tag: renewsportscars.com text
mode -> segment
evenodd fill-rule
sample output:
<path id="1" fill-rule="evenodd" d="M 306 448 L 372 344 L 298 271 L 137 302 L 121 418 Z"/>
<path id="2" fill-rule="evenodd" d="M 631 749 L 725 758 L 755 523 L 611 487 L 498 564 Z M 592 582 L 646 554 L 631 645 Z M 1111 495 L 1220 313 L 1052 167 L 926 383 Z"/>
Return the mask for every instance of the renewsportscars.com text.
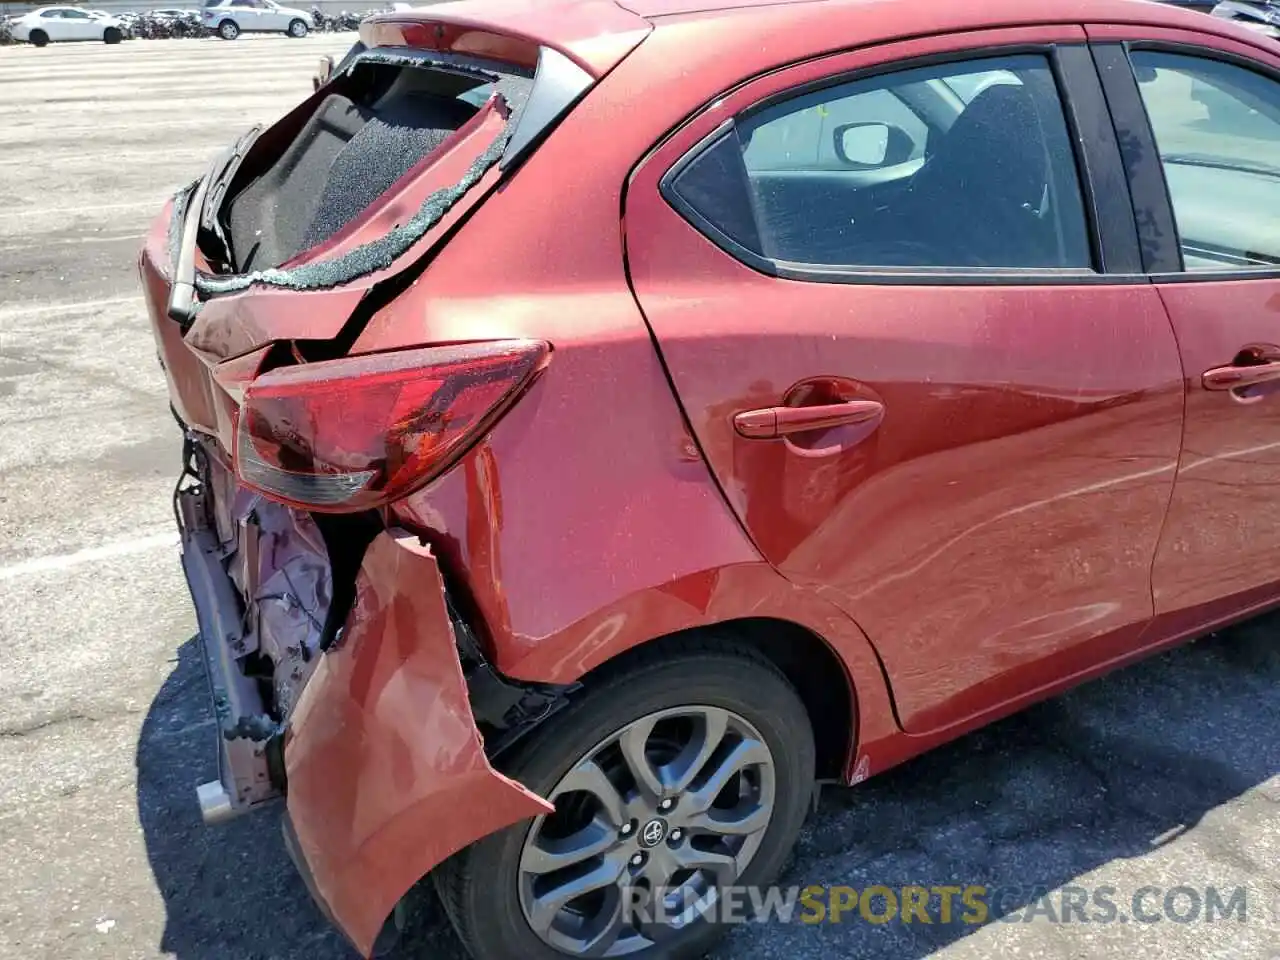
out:
<path id="1" fill-rule="evenodd" d="M 784 887 L 726 887 L 696 899 L 685 891 L 633 888 L 626 892 L 624 909 L 639 922 L 680 922 L 701 915 L 722 923 L 772 922 L 816 924 L 833 923 L 981 925 L 991 922 L 1062 924 L 1276 922 L 1275 907 L 1268 897 L 1252 896 L 1245 887 L 1181 886 L 1169 887 L 1145 886 L 1124 892 L 1112 886 L 1068 886 L 1059 888 L 954 884 L 856 887 L 816 885 Z"/>

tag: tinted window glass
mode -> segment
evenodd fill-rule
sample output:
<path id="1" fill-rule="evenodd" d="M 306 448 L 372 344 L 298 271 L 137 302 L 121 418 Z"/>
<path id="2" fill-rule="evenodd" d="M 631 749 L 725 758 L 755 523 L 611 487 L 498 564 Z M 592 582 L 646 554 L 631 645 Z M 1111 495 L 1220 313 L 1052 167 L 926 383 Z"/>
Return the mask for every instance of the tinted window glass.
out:
<path id="1" fill-rule="evenodd" d="M 714 162 L 689 164 L 672 185 L 679 197 L 737 243 L 766 258 L 800 264 L 860 267 L 991 268 L 1089 268 L 1091 252 L 1073 150 L 1052 70 L 1043 56 L 1014 56 L 919 68 L 827 87 L 791 98 L 740 118 L 729 139 L 716 145 Z M 726 154 L 724 142 L 737 146 Z"/>
<path id="2" fill-rule="evenodd" d="M 747 180 L 744 175 L 738 138 L 731 133 L 723 136 L 709 148 L 699 153 L 675 181 L 673 192 L 705 221 L 704 229 L 708 228 L 756 253 L 761 253 L 762 247 L 756 227 Z"/>
<path id="3" fill-rule="evenodd" d="M 1017 85 L 1021 82 L 1016 75 L 1006 70 L 995 70 L 993 71 L 983 71 L 951 76 L 946 79 L 947 86 L 963 100 L 966 105 L 989 86 L 999 83 Z"/>
<path id="4" fill-rule="evenodd" d="M 829 90 L 792 100 L 761 115 L 768 118 L 753 124 L 744 152 L 747 168 L 755 171 L 798 169 L 842 169 L 844 165 L 835 148 L 834 132 L 839 125 L 863 122 L 892 123 L 905 132 L 912 144 L 908 159 L 922 156 L 928 136 L 928 126 L 893 90 L 875 89 L 859 92 L 842 87 L 846 95 L 835 95 Z"/>
<path id="5" fill-rule="evenodd" d="M 1280 85 L 1264 76 L 1235 65 L 1188 56 L 1136 51 L 1131 56 L 1164 168 L 1187 271 L 1273 267 L 1280 265 Z"/>

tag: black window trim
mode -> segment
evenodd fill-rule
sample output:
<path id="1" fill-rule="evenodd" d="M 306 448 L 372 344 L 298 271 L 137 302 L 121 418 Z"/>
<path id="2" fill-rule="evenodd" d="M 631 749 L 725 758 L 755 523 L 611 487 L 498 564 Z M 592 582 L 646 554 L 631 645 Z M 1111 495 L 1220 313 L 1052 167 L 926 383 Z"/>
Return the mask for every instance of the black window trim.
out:
<path id="1" fill-rule="evenodd" d="M 1129 53 L 1135 51 L 1164 53 L 1215 61 L 1247 69 L 1280 84 L 1280 70 L 1259 60 L 1198 44 L 1164 40 L 1139 40 L 1095 42 L 1092 47 L 1123 149 L 1144 257 L 1144 268 L 1152 284 L 1203 283 L 1237 280 L 1280 280 L 1280 266 L 1198 271 L 1186 271 L 1172 200 L 1152 128 Z"/>
<path id="2" fill-rule="evenodd" d="M 1094 268 L 1013 268 L 856 266 L 800 263 L 771 259 L 751 250 L 729 237 L 680 197 L 674 188 L 675 179 L 697 158 L 735 130 L 735 119 L 725 120 L 678 159 L 660 178 L 659 189 L 666 202 L 698 231 L 726 253 L 760 273 L 785 279 L 828 283 L 980 286 L 985 285 L 1033 286 L 1042 285 L 1143 284 L 1151 281 L 1144 271 L 1120 147 L 1110 122 L 1106 97 L 1086 39 L 1077 42 L 1015 43 L 970 47 L 872 65 L 826 76 L 773 93 L 737 114 L 742 119 L 784 101 L 830 87 L 922 67 L 1030 54 L 1044 56 L 1050 65 L 1071 140 Z"/>

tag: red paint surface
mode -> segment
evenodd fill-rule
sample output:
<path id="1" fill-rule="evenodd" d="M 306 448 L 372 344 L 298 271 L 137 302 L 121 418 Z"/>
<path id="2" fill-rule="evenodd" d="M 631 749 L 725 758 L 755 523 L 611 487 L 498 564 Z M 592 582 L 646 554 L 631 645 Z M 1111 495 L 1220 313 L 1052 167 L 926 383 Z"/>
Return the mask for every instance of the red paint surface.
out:
<path id="1" fill-rule="evenodd" d="M 889 0 L 767 5 L 699 14 L 696 0 L 628 2 L 659 25 L 629 57 L 648 27 L 643 19 L 603 1 L 553 8 L 504 0 L 388 15 L 365 38 L 530 57 L 530 44 L 553 43 L 603 80 L 487 203 L 476 206 L 418 281 L 368 323 L 353 352 L 482 339 L 535 338 L 554 344 L 554 363 L 514 408 L 442 478 L 389 509 L 389 519 L 430 542 L 380 537 L 366 559 L 346 641 L 308 686 L 290 747 L 291 811 L 323 899 L 364 947 L 397 896 L 449 851 L 536 811 L 536 801 L 489 770 L 470 725 L 433 557 L 448 571 L 495 665 L 512 678 L 566 683 L 658 635 L 732 619 L 774 617 L 818 635 L 842 662 L 853 705 L 847 775 L 858 780 L 999 715 L 1273 599 L 1280 561 L 1246 554 L 1245 525 L 1219 527 L 1221 511 L 1280 527 L 1264 477 L 1275 474 L 1280 447 L 1252 461 L 1239 452 L 1272 443 L 1280 396 L 1248 406 L 1196 387 L 1202 370 L 1229 362 L 1240 345 L 1280 338 L 1280 294 L 1274 284 L 937 287 L 802 284 L 765 277 L 736 263 L 686 225 L 657 195 L 657 177 L 731 110 L 804 79 L 906 56 L 1011 40 L 1081 40 L 1084 22 L 1097 35 L 1148 36 L 1162 26 L 1261 57 L 1233 27 L 1198 14 L 1112 0 L 1048 3 L 926 4 Z M 204 432 L 226 437 L 235 403 L 205 367 L 279 339 L 333 337 L 369 285 L 305 294 L 258 288 L 208 304 L 186 344 L 164 317 L 166 214 L 148 240 L 142 267 L 149 305 L 179 412 Z M 800 402 L 880 402 L 881 418 L 787 439 L 745 439 L 732 428 L 736 413 Z"/>
<path id="2" fill-rule="evenodd" d="M 1200 377 L 1209 369 L 1229 364 L 1249 346 L 1280 358 L 1280 280 L 1256 280 L 1163 285 L 1158 288 L 1177 332 L 1186 368 L 1187 405 L 1185 434 L 1176 490 L 1153 575 L 1157 613 L 1209 621 L 1237 606 L 1236 594 L 1268 586 L 1273 596 L 1280 594 L 1280 552 L 1268 546 L 1280 541 L 1280 498 L 1275 491 L 1280 465 L 1280 384 L 1272 383 L 1237 392 L 1205 390 Z"/>
<path id="3" fill-rule="evenodd" d="M 658 193 L 658 179 L 676 160 L 726 118 L 781 90 L 846 70 L 969 46 L 1080 40 L 1084 31 L 1065 26 L 911 42 L 807 63 L 744 86 L 663 145 L 635 176 L 627 198 L 628 252 L 637 293 L 701 443 L 730 501 L 766 559 L 797 585 L 809 587 L 846 611 L 864 629 L 883 658 L 905 728 L 920 733 L 957 723 L 1000 702 L 1132 647 L 1151 616 L 1150 569 L 1174 478 L 1181 434 L 1182 390 L 1177 345 L 1157 293 L 1150 285 L 978 287 L 801 283 L 760 275 L 715 247 L 677 215 Z M 731 426 L 736 412 L 781 403 L 818 373 L 845 379 L 847 398 L 878 400 L 886 407 L 882 423 L 808 435 L 818 455 L 787 442 L 744 439 Z"/>

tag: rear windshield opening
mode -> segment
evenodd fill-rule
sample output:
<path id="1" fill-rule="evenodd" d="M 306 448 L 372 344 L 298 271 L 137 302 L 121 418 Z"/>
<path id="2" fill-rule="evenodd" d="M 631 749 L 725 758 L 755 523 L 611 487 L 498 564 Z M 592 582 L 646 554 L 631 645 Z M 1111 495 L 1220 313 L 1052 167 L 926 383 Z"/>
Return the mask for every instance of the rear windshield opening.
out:
<path id="1" fill-rule="evenodd" d="M 506 64 L 498 74 L 491 63 L 432 54 L 432 62 L 412 63 L 365 61 L 376 54 L 364 54 L 350 71 L 330 84 L 331 93 L 324 97 L 298 133 L 276 158 L 255 164 L 259 172 L 236 192 L 222 212 L 227 262 L 236 274 L 276 267 L 335 235 L 471 118 L 498 91 L 515 107 L 527 93 L 533 77 L 513 73 Z"/>

